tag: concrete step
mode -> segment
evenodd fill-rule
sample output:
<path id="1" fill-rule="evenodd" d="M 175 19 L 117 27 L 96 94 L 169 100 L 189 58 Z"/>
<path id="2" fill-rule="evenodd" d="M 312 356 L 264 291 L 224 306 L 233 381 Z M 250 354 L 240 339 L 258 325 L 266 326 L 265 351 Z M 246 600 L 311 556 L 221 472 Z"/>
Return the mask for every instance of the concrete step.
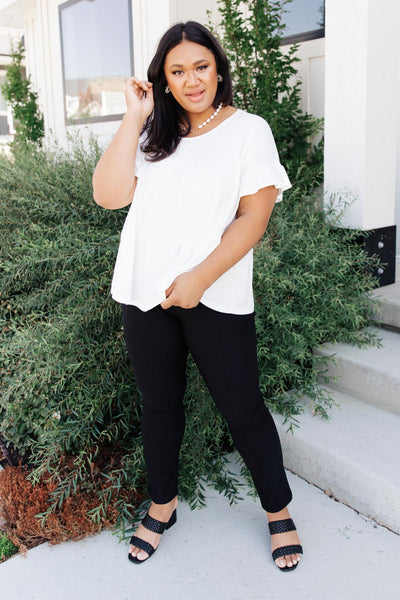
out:
<path id="1" fill-rule="evenodd" d="M 335 362 L 330 362 L 327 374 L 335 378 L 330 382 L 330 386 L 379 407 L 400 415 L 400 333 L 379 328 L 371 328 L 382 339 L 382 347 L 371 346 L 360 348 L 347 344 L 325 344 L 314 351 L 320 355 L 334 356 Z"/>
<path id="2" fill-rule="evenodd" d="M 300 427 L 294 429 L 294 433 L 287 432 L 288 425 L 283 423 L 283 417 L 277 414 L 273 415 L 281 440 L 284 458 L 285 467 L 324 490 L 333 497 L 395 532 L 400 534 L 400 416 L 393 414 L 338 391 L 328 388 L 337 405 L 329 411 L 330 417 L 329 421 L 313 415 L 309 404 L 304 400 L 304 414 L 297 416 Z"/>
<path id="3" fill-rule="evenodd" d="M 395 283 L 372 291 L 371 293 L 371 297 L 379 300 L 379 306 L 373 308 L 371 315 L 372 319 L 383 325 L 395 328 L 400 330 L 400 280 Z"/>

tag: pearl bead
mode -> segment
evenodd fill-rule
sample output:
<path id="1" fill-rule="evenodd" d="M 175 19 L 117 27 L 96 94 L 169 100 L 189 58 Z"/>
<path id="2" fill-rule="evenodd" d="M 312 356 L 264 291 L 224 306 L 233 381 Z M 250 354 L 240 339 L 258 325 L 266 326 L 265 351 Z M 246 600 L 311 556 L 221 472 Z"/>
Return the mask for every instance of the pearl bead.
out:
<path id="1" fill-rule="evenodd" d="M 219 113 L 222 107 L 222 103 L 220 103 L 215 112 L 207 119 L 201 124 L 195 128 L 191 129 L 191 132 L 194 132 L 202 128 L 214 119 L 217 114 Z"/>

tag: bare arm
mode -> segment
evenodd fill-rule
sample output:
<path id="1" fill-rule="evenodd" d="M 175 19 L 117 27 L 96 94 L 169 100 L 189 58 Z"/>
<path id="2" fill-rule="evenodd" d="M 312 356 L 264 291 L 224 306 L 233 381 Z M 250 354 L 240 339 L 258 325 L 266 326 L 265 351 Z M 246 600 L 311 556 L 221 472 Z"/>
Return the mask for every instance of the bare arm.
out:
<path id="1" fill-rule="evenodd" d="M 231 224 L 225 231 L 218 246 L 193 270 L 180 274 L 166 291 L 166 300 L 160 304 L 164 309 L 175 304 L 184 308 L 192 308 L 198 304 L 205 290 L 209 287 L 224 273 L 248 253 L 261 238 L 267 226 L 279 191 L 272 185 L 259 190 L 256 194 L 245 196 L 241 198 L 235 220 Z"/>
<path id="2" fill-rule="evenodd" d="M 127 110 L 117 131 L 112 140 L 104 152 L 95 169 L 92 180 L 93 188 L 93 197 L 100 206 L 110 209 L 117 209 L 126 206 L 132 202 L 137 180 L 135 176 L 135 162 L 140 133 L 146 119 L 153 109 L 153 104 L 152 84 L 133 78 L 127 81 L 125 88 L 125 94 L 127 105 Z"/>

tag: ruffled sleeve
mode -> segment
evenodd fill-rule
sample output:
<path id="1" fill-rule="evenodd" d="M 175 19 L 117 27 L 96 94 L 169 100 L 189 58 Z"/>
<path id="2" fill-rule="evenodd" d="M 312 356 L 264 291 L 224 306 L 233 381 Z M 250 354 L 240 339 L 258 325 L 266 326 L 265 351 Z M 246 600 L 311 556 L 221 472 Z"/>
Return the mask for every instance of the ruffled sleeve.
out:
<path id="1" fill-rule="evenodd" d="M 274 185 L 279 191 L 277 202 L 282 201 L 282 192 L 292 187 L 285 169 L 280 162 L 274 138 L 269 125 L 265 120 L 259 117 L 256 122 L 256 126 L 252 131 L 253 136 L 249 136 L 249 142 L 245 147 L 242 157 L 239 190 L 240 197 L 256 193 L 260 189 L 267 186 Z"/>

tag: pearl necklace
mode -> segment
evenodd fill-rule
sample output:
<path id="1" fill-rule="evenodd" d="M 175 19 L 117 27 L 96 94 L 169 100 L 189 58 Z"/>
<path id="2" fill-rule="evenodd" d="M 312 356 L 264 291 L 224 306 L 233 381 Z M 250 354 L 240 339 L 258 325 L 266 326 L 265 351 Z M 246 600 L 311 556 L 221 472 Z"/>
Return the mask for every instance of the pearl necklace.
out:
<path id="1" fill-rule="evenodd" d="M 222 107 L 222 101 L 218 106 L 214 113 L 211 116 L 198 126 L 190 130 L 190 133 L 196 132 L 198 130 L 202 128 L 212 121 L 217 115 L 220 111 Z"/>

